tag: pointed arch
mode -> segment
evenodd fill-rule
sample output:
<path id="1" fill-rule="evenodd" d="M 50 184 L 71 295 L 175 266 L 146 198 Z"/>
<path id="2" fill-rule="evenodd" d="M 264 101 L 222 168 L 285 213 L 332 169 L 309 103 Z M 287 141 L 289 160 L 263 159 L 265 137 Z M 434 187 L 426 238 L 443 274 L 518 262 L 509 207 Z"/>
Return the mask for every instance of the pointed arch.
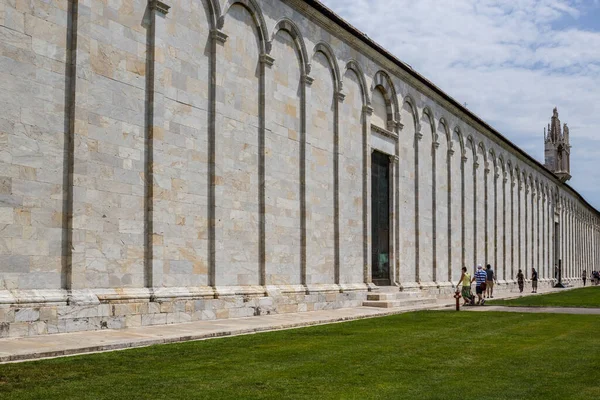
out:
<path id="1" fill-rule="evenodd" d="M 504 176 L 506 172 L 506 167 L 504 159 L 504 155 L 502 154 L 500 154 L 497 158 L 497 162 L 498 164 L 501 168 L 503 175 Z"/>
<path id="2" fill-rule="evenodd" d="M 482 160 L 484 163 L 484 168 L 488 162 L 488 156 L 486 148 L 484 142 L 479 142 L 477 146 L 481 151 L 484 157 L 484 159 Z"/>
<path id="3" fill-rule="evenodd" d="M 261 9 L 256 0 L 227 0 L 222 10 L 222 13 L 218 20 L 217 25 L 218 29 L 222 29 L 224 25 L 226 15 L 231 7 L 236 4 L 239 4 L 246 8 L 250 13 L 256 25 L 259 37 L 260 49 L 261 54 L 269 53 L 270 51 L 271 44 L 268 40 L 269 36 L 267 27 Z"/>
<path id="4" fill-rule="evenodd" d="M 523 175 L 518 165 L 515 165 L 514 170 L 514 175 L 516 179 L 516 181 L 519 185 L 519 190 L 522 183 L 523 179 Z"/>
<path id="5" fill-rule="evenodd" d="M 436 132 L 436 126 L 435 122 L 434 115 L 429 106 L 427 106 L 423 108 L 422 113 L 422 118 L 423 118 L 427 117 L 429 121 L 431 127 L 432 141 L 435 142 L 437 141 Z"/>
<path id="6" fill-rule="evenodd" d="M 204 0 L 202 2 L 206 10 L 209 22 L 210 28 L 213 29 L 219 27 L 219 21 L 221 14 L 220 4 L 218 0 Z"/>
<path id="7" fill-rule="evenodd" d="M 285 17 L 278 21 L 274 28 L 269 42 L 272 43 L 279 31 L 283 30 L 290 34 L 296 45 L 296 50 L 301 62 L 301 74 L 304 76 L 310 74 L 310 61 L 308 58 L 308 53 L 306 48 L 304 39 L 299 29 L 295 23 L 288 18 Z M 269 54 L 271 49 L 269 47 Z"/>
<path id="8" fill-rule="evenodd" d="M 476 160 L 477 152 L 477 147 L 472 135 L 468 135 L 466 141 L 465 145 L 468 143 L 470 143 L 472 152 L 473 162 L 477 161 Z"/>
<path id="9" fill-rule="evenodd" d="M 488 150 L 488 154 L 489 160 L 490 158 L 492 162 L 494 167 L 494 171 L 496 170 L 497 164 L 497 160 L 495 152 L 493 148 L 491 148 Z"/>
<path id="10" fill-rule="evenodd" d="M 441 117 L 439 120 L 438 124 L 438 128 L 441 126 L 444 133 L 445 133 L 447 142 L 450 143 L 451 139 L 449 125 L 444 117 Z"/>
<path id="11" fill-rule="evenodd" d="M 371 106 L 371 99 L 368 92 L 367 88 L 368 88 L 362 68 L 356 60 L 352 59 L 347 63 L 345 68 L 346 72 L 349 70 L 353 71 L 356 75 L 358 77 L 361 89 L 363 101 L 363 105 L 367 106 Z"/>
<path id="12" fill-rule="evenodd" d="M 529 184 L 532 189 L 534 188 L 534 179 L 532 173 L 530 172 L 528 176 Z"/>
<path id="13" fill-rule="evenodd" d="M 454 129 L 454 133 L 456 133 L 459 139 L 460 148 L 460 152 L 461 156 L 464 156 L 465 154 L 465 142 L 464 137 L 462 131 L 459 126 L 456 126 Z"/>
<path id="14" fill-rule="evenodd" d="M 320 42 L 315 45 L 312 58 L 313 60 L 317 53 L 321 53 L 325 56 L 328 61 L 330 65 L 330 69 L 333 75 L 334 86 L 334 90 L 336 94 L 342 92 L 342 87 L 343 89 L 341 78 L 338 62 L 334 52 L 330 45 L 325 42 Z"/>
<path id="15" fill-rule="evenodd" d="M 419 124 L 420 118 L 418 112 L 417 104 L 416 102 L 410 94 L 408 94 L 403 98 L 403 103 L 409 104 L 409 105 L 411 109 L 416 126 L 416 133 L 418 134 L 420 131 L 420 122 Z"/>

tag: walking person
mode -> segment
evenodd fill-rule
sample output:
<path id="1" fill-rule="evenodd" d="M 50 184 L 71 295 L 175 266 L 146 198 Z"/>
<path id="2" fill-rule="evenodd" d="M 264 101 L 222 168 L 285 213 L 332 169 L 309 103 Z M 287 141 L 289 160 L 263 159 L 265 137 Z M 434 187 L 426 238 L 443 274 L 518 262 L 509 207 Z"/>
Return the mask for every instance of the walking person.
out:
<path id="1" fill-rule="evenodd" d="M 520 293 L 524 292 L 523 291 L 524 285 L 524 276 L 521 269 L 519 269 L 517 276 L 518 288 L 519 286 Z"/>
<path id="2" fill-rule="evenodd" d="M 487 298 L 493 298 L 493 294 L 494 282 L 496 279 L 495 274 L 490 264 L 487 264 L 486 269 L 486 288 Z M 485 295 L 484 298 L 486 297 Z"/>
<path id="3" fill-rule="evenodd" d="M 586 286 L 586 271 L 584 270 L 582 274 L 583 284 L 583 286 Z"/>
<path id="4" fill-rule="evenodd" d="M 485 301 L 483 297 L 484 292 L 486 283 L 487 275 L 483 269 L 481 264 L 477 265 L 477 270 L 473 279 L 476 283 L 476 293 L 478 297 L 477 305 L 484 305 Z"/>
<path id="5" fill-rule="evenodd" d="M 532 267 L 532 293 L 537 293 L 538 281 L 538 274 L 534 267 L 533 269 Z"/>
<path id="6" fill-rule="evenodd" d="M 457 287 L 462 284 L 461 295 L 464 301 L 463 306 L 472 305 L 474 304 L 474 298 L 471 292 L 471 276 L 467 272 L 467 268 L 462 266 L 462 271 L 461 276 L 458 283 L 457 282 Z"/>

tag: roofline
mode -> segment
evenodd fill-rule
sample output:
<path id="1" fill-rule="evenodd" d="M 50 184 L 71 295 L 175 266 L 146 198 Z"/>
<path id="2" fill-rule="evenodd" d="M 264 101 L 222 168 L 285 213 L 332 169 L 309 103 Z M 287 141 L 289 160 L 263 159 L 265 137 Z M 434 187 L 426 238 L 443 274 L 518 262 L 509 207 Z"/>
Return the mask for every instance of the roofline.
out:
<path id="1" fill-rule="evenodd" d="M 321 13 L 347 31 L 352 34 L 358 39 L 384 56 L 407 73 L 432 90 L 437 94 L 497 136 L 508 145 L 542 169 L 546 171 L 556 180 L 557 184 L 563 185 L 575 193 L 576 195 L 583 203 L 596 212 L 597 216 L 600 217 L 600 211 L 593 206 L 574 189 L 567 184 L 560 181 L 552 171 L 529 154 L 517 146 L 498 131 L 480 118 L 438 87 L 432 82 L 417 72 L 407 64 L 403 62 L 380 45 L 368 37 L 367 35 L 356 28 L 318 0 L 303 0 L 310 6 Z"/>

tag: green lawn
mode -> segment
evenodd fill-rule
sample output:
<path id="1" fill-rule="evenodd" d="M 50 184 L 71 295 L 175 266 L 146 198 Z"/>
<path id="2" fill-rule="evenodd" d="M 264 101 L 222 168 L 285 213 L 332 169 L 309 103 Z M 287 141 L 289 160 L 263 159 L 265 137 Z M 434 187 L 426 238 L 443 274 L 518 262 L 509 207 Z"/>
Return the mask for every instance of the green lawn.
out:
<path id="1" fill-rule="evenodd" d="M 593 286 L 584 288 L 543 295 L 528 296 L 507 300 L 494 300 L 486 301 L 486 304 L 493 305 L 520 306 L 556 307 L 573 307 L 596 308 L 600 308 L 600 286 Z"/>
<path id="2" fill-rule="evenodd" d="M 527 314 L 511 313 L 432 311 L 415 313 L 300 329 L 81 356 L 31 362 L 0 365 L 0 399 L 336 399 L 562 399 L 600 399 L 600 385 L 591 381 L 600 367 L 598 348 L 599 317 L 588 315 Z"/>

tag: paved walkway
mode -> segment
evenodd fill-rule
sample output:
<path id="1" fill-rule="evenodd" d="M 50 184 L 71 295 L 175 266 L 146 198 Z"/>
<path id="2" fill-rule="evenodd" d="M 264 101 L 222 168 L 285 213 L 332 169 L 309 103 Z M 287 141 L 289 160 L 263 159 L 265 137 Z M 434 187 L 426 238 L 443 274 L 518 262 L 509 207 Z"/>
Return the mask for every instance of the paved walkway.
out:
<path id="1" fill-rule="evenodd" d="M 0 339 L 0 363 L 46 358 L 123 349 L 153 345 L 230 336 L 276 330 L 287 329 L 391 315 L 426 309 L 447 309 L 454 306 L 454 298 L 439 301 L 435 304 L 387 309 L 364 307 L 271 315 L 234 319 L 195 322 L 180 324 L 150 326 L 113 330 L 88 331 L 29 337 Z M 463 310 L 478 311 L 506 311 L 523 312 L 515 308 L 491 306 L 482 307 L 464 307 Z M 521 297 L 517 294 L 509 293 L 496 298 L 508 298 Z M 544 293 L 558 291 L 551 288 Z M 528 312 L 540 312 L 539 308 Z"/>
<path id="2" fill-rule="evenodd" d="M 600 308 L 579 308 L 557 307 L 519 307 L 497 306 L 491 306 L 477 307 L 465 307 L 464 310 L 479 312 L 498 311 L 505 312 L 528 313 L 542 313 L 565 314 L 578 314 L 582 315 L 586 314 L 593 315 L 600 315 Z"/>
<path id="3" fill-rule="evenodd" d="M 116 330 L 87 331 L 20 338 L 0 339 L 0 363 L 46 358 L 140 347 L 158 344 L 163 344 L 255 333 L 260 332 L 295 328 L 391 315 L 420 310 L 446 308 L 447 304 L 442 304 L 387 309 L 364 307 L 269 315 L 243 318 L 193 322 L 180 324 L 149 326 Z"/>

